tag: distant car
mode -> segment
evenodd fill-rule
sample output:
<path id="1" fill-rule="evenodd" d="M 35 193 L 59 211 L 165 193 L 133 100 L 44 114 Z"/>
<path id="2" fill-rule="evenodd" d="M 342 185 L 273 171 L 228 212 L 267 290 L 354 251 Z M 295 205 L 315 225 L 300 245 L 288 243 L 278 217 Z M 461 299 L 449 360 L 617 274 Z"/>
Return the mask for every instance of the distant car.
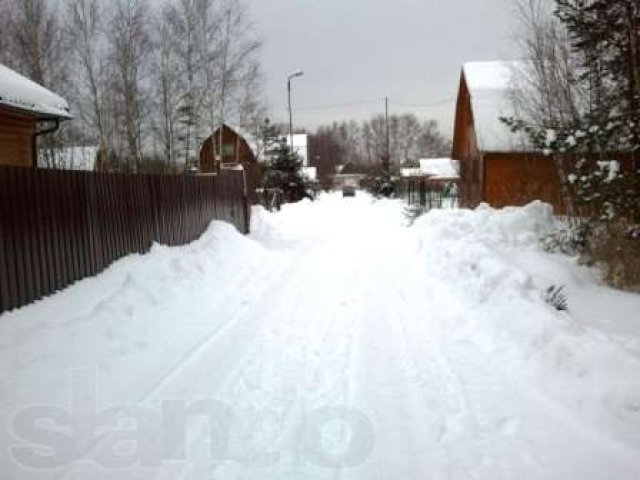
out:
<path id="1" fill-rule="evenodd" d="M 343 197 L 355 197 L 356 195 L 356 191 L 355 187 L 351 186 L 344 186 L 342 191 L 343 193 Z"/>

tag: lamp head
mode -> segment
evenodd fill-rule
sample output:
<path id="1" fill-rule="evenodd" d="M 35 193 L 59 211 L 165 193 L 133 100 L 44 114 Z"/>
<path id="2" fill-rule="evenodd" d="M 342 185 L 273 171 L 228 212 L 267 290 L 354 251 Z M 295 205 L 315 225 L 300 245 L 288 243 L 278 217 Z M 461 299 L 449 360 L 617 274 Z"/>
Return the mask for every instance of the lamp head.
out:
<path id="1" fill-rule="evenodd" d="M 297 70 L 289 75 L 288 78 L 290 80 L 294 78 L 303 76 L 304 74 L 305 73 L 301 70 Z"/>

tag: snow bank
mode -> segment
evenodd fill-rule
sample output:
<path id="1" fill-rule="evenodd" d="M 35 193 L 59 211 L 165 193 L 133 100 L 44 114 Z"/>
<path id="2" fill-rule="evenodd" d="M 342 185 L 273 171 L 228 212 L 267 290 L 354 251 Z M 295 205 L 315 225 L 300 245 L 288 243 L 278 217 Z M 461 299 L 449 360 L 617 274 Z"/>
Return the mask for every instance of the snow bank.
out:
<path id="1" fill-rule="evenodd" d="M 452 315 L 455 323 L 449 332 L 452 336 L 481 344 L 483 348 L 505 356 L 504 369 L 510 369 L 523 362 L 541 385 L 541 390 L 573 410 L 587 411 L 587 418 L 600 419 L 603 430 L 612 428 L 637 445 L 640 435 L 640 386 L 637 381 L 640 364 L 639 312 L 640 296 L 623 294 L 602 286 L 593 271 L 577 266 L 575 259 L 543 252 L 539 243 L 540 237 L 552 231 L 557 224 L 550 205 L 535 202 L 525 207 L 496 210 L 484 205 L 473 211 L 463 210 L 433 211 L 419 219 L 412 227 L 419 237 L 421 260 L 425 268 L 452 287 L 459 303 Z M 568 312 L 558 312 L 544 301 L 546 289 L 552 285 L 565 286 L 569 304 Z M 626 328 L 635 320 L 635 328 Z"/>
<path id="2" fill-rule="evenodd" d="M 638 313 L 640 296 L 622 294 L 598 285 L 590 271 L 578 268 L 570 258 L 542 253 L 536 239 L 556 225 L 549 206 L 537 202 L 523 208 L 495 210 L 485 206 L 474 211 L 432 211 L 407 228 L 402 201 L 380 200 L 359 191 L 354 199 L 335 194 L 283 207 L 277 214 L 255 208 L 251 235 L 245 238 L 228 225 L 216 221 L 201 239 L 182 248 L 155 246 L 149 255 L 126 257 L 100 276 L 81 282 L 51 298 L 0 318 L 0 445 L 7 446 L 0 456 L 1 478 L 335 478 L 337 471 L 344 479 L 399 478 L 637 479 L 640 438 Z M 186 462 L 166 462 L 158 469 L 143 463 L 127 469 L 105 471 L 90 461 L 76 461 L 60 470 L 29 472 L 11 460 L 10 447 L 23 442 L 11 436 L 11 418 L 25 406 L 49 404 L 70 408 L 70 393 L 81 408 L 90 407 L 91 395 L 97 393 L 100 407 L 141 406 L 159 413 L 162 399 L 192 403 L 206 398 L 224 402 L 225 458 L 210 457 L 211 425 L 206 418 L 191 419 L 188 432 L 171 420 L 159 435 L 176 441 L 186 434 Z M 308 421 L 317 413 L 343 406 L 365 415 L 372 427 L 362 437 L 373 450 L 353 468 L 338 470 L 335 464 L 317 463 L 308 448 Z M 106 423 L 99 445 L 81 438 L 77 446 L 82 459 L 93 459 L 116 436 L 123 452 L 130 425 L 125 411 Z M 327 455 L 347 451 L 355 430 L 315 429 Z M 541 298 L 550 283 L 566 285 L 571 310 L 558 313 Z M 75 369 L 99 374 L 95 385 L 69 386 Z"/>
<path id="3" fill-rule="evenodd" d="M 225 223 L 214 221 L 206 233 L 198 240 L 186 246 L 172 247 L 155 245 L 147 255 L 132 255 L 120 260 L 98 276 L 83 280 L 56 295 L 0 317 L 0 351 L 10 352 L 11 362 L 0 362 L 0 421 L 9 418 L 11 412 L 5 409 L 47 400 L 65 405 L 69 372 L 83 365 L 98 367 L 106 388 L 103 393 L 107 402 L 141 398 L 155 380 L 177 362 L 181 355 L 234 317 L 231 313 L 244 299 L 230 300 L 230 294 L 251 289 L 253 276 L 267 255 L 263 248 Z M 6 444 L 0 434 L 0 443 Z"/>

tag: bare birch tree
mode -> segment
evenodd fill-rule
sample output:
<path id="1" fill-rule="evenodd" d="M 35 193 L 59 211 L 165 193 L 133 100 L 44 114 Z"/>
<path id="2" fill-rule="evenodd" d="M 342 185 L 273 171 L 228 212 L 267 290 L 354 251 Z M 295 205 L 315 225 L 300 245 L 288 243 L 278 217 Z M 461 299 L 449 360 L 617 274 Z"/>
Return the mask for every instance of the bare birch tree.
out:
<path id="1" fill-rule="evenodd" d="M 13 62 L 17 68 L 38 83 L 47 87 L 56 86 L 58 91 L 67 85 L 68 75 L 67 67 L 69 62 L 66 53 L 65 34 L 55 13 L 48 8 L 45 0 L 14 0 L 10 13 L 8 33 L 13 42 Z"/>
<path id="2" fill-rule="evenodd" d="M 10 29 L 10 19 L 12 15 L 10 8 L 10 4 L 8 0 L 0 0 L 0 63 L 7 64 L 11 64 L 11 59 L 10 50 L 11 46 Z"/>
<path id="3" fill-rule="evenodd" d="M 178 64 L 171 34 L 171 28 L 165 14 L 159 21 L 159 33 L 157 58 L 155 68 L 156 79 L 157 83 L 156 90 L 157 106 L 159 110 L 160 124 L 156 128 L 156 135 L 159 139 L 161 144 L 164 158 L 172 167 L 176 167 L 177 145 L 176 137 L 177 131 L 178 113 L 179 75 Z"/>
<path id="4" fill-rule="evenodd" d="M 197 134 L 199 119 L 198 106 L 202 92 L 200 77 L 201 73 L 201 64 L 198 53 L 198 32 L 200 24 L 199 13 L 197 2 L 202 0 L 177 0 L 176 4 L 169 4 L 163 12 L 164 20 L 167 25 L 167 32 L 172 44 L 181 81 L 178 92 L 178 106 L 180 129 L 179 139 L 183 142 L 185 164 L 189 164 L 193 160 L 195 149 L 195 138 Z"/>
<path id="5" fill-rule="evenodd" d="M 256 77 L 255 58 L 261 47 L 261 41 L 253 34 L 254 30 L 248 12 L 246 4 L 241 0 L 223 0 L 219 9 L 219 27 L 215 43 L 207 55 L 205 65 L 209 71 L 207 75 L 208 79 L 215 83 L 216 88 L 207 88 L 207 95 L 205 104 L 210 120 L 210 127 L 213 131 L 218 125 L 226 121 L 234 114 L 239 117 L 243 94 L 250 93 L 251 84 L 260 77 Z"/>
<path id="6" fill-rule="evenodd" d="M 146 73 L 147 61 L 152 45 L 148 30 L 148 6 L 144 0 L 118 0 L 110 26 L 108 37 L 111 50 L 111 59 L 115 68 L 114 83 L 115 92 L 121 105 L 121 109 L 116 113 L 119 115 L 126 143 L 126 158 L 129 168 L 139 170 L 142 148 L 142 128 L 145 104 L 145 94 L 143 84 L 143 79 Z"/>
<path id="7" fill-rule="evenodd" d="M 7 50 L 5 57 L 10 66 L 40 84 L 65 96 L 72 92 L 73 87 L 69 74 L 69 59 L 66 36 L 60 20 L 54 11 L 50 9 L 44 0 L 13 0 L 4 5 L 8 16 L 4 20 L 6 24 L 5 43 Z M 53 149 L 60 144 L 62 136 L 55 137 L 47 136 L 39 140 L 39 148 L 45 153 L 41 157 L 46 166 L 55 168 L 56 164 Z"/>
<path id="8" fill-rule="evenodd" d="M 576 83 L 571 81 L 578 69 L 576 55 L 572 49 L 568 32 L 552 15 L 554 0 L 518 0 L 515 5 L 518 23 L 517 46 L 524 61 L 516 65 L 513 72 L 512 102 L 518 115 L 540 125 L 552 123 L 563 124 L 578 117 L 586 102 L 587 92 L 576 88 Z"/>
<path id="9" fill-rule="evenodd" d="M 68 16 L 69 20 L 68 31 L 71 46 L 81 69 L 84 85 L 88 99 L 90 124 L 97 136 L 100 145 L 104 146 L 107 142 L 107 131 L 105 122 L 104 101 L 104 79 L 105 75 L 103 33 L 100 27 L 102 18 L 100 5 L 98 0 L 69 0 L 68 9 Z"/>

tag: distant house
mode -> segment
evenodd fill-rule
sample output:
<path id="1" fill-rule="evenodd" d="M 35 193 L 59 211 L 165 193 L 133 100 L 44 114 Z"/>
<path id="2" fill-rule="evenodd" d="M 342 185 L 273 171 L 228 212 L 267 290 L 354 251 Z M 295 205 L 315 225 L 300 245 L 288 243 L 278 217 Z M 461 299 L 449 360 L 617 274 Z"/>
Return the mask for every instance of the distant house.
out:
<path id="1" fill-rule="evenodd" d="M 217 171 L 220 166 L 228 165 L 249 164 L 255 164 L 257 161 L 255 152 L 245 137 L 239 131 L 226 124 L 220 127 L 209 137 L 204 142 L 201 147 L 200 154 L 200 171 L 203 173 L 212 173 Z"/>
<path id="2" fill-rule="evenodd" d="M 258 163 L 256 147 L 251 144 L 249 138 L 242 135 L 239 129 L 235 129 L 225 123 L 205 140 L 201 147 L 199 158 L 200 162 L 200 173 L 215 173 L 221 168 L 234 168 L 241 165 L 247 173 L 248 187 L 253 201 L 254 190 L 258 186 L 261 179 L 261 168 Z"/>
<path id="3" fill-rule="evenodd" d="M 293 152 L 297 154 L 302 162 L 302 167 L 309 167 L 309 149 L 308 134 L 293 134 Z M 290 135 L 286 135 L 287 144 L 290 148 L 292 143 Z"/>
<path id="4" fill-rule="evenodd" d="M 453 207 L 458 205 L 457 200 L 459 173 L 459 161 L 448 158 L 433 158 L 431 159 L 421 159 L 419 167 L 413 168 L 403 168 L 400 172 L 400 182 L 398 186 L 398 193 L 405 198 L 411 204 L 419 204 L 425 206 L 441 208 L 445 206 Z"/>
<path id="5" fill-rule="evenodd" d="M 345 187 L 361 188 L 362 182 L 368 177 L 364 174 L 350 174 L 338 173 L 332 176 L 332 185 L 334 190 L 341 190 Z"/>
<path id="6" fill-rule="evenodd" d="M 401 177 L 406 179 L 417 178 L 422 178 L 445 182 L 459 180 L 459 161 L 448 158 L 433 158 L 431 159 L 421 159 L 419 162 L 420 166 L 416 168 L 405 168 L 401 169 Z"/>
<path id="7" fill-rule="evenodd" d="M 69 112 L 69 106 L 64 99 L 0 63 L 0 165 L 26 166 L 37 167 L 37 151 L 36 140 L 38 136 L 54 132 L 58 129 L 60 121 L 72 118 Z"/>
<path id="8" fill-rule="evenodd" d="M 456 109 L 452 158 L 460 162 L 460 201 L 463 206 L 473 207 L 484 201 L 496 207 L 525 204 L 537 198 L 553 204 L 558 208 L 562 208 L 560 181 L 552 159 L 536 152 L 523 136 L 512 133 L 508 126 L 501 122 L 500 117 L 515 116 L 509 95 L 513 90 L 513 72 L 523 65 L 517 62 L 476 62 L 464 64 L 462 71 Z"/>

